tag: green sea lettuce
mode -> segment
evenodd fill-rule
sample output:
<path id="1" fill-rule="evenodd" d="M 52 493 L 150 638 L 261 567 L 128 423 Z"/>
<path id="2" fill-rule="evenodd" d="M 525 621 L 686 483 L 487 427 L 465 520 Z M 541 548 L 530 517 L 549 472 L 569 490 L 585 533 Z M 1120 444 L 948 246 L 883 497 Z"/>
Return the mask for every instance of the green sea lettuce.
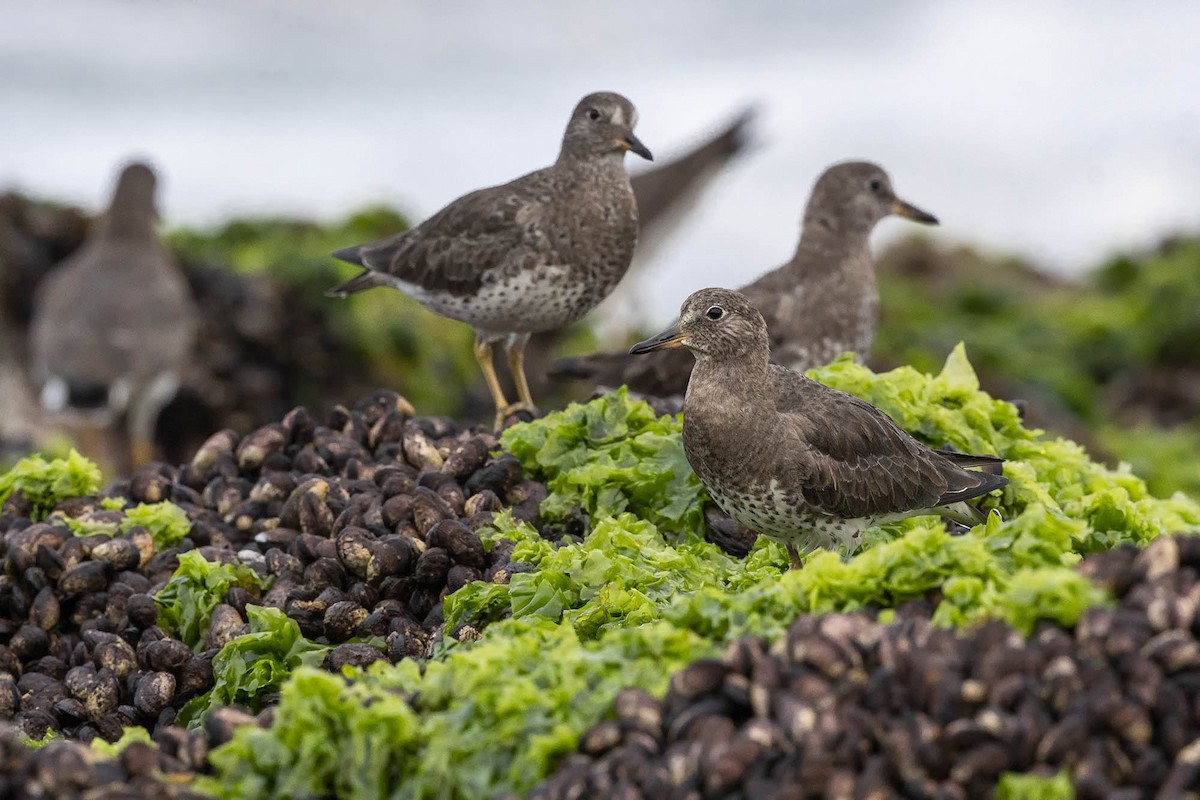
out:
<path id="1" fill-rule="evenodd" d="M 54 742 L 65 741 L 65 737 L 61 734 L 56 732 L 51 728 L 47 728 L 40 739 L 34 739 L 22 731 L 18 731 L 18 739 L 23 746 L 35 749 L 39 749 Z"/>
<path id="2" fill-rule="evenodd" d="M 699 529 L 703 489 L 689 466 L 682 447 L 679 418 L 658 417 L 646 403 L 632 400 L 624 388 L 584 404 L 573 404 L 536 422 L 509 427 L 501 436 L 501 444 L 529 470 L 545 479 L 552 495 L 542 505 L 542 513 L 549 519 L 561 519 L 578 506 L 592 518 L 629 511 L 669 532 Z"/>
<path id="3" fill-rule="evenodd" d="M 69 517 L 57 510 L 51 516 L 67 526 L 78 536 L 101 534 L 114 535 L 127 532 L 136 526 L 145 527 L 152 537 L 156 551 L 172 546 L 184 538 L 190 532 L 191 524 L 184 510 L 167 500 L 152 504 L 139 503 L 135 508 L 124 508 L 124 503 L 119 504 L 108 502 L 112 498 L 105 498 L 100 505 L 107 510 L 123 510 L 124 517 L 119 521 L 99 521 L 88 516 Z"/>
<path id="4" fill-rule="evenodd" d="M 529 525 L 515 523 L 507 512 L 498 516 L 495 529 L 486 535 L 491 540 L 507 537 L 519 543 L 512 558 L 535 565 L 535 571 L 513 574 L 508 584 L 474 582 L 444 599 L 447 623 L 451 629 L 462 623 L 477 625 L 501 614 L 522 617 L 537 615 L 556 621 L 568 619 L 581 637 L 591 640 L 610 627 L 629 627 L 662 618 L 664 609 L 677 599 L 713 585 L 733 594 L 764 579 L 778 579 L 778 569 L 763 556 L 742 562 L 688 532 L 668 543 L 654 524 L 627 512 L 615 517 L 602 517 L 582 543 L 551 547 Z"/>
<path id="5" fill-rule="evenodd" d="M 136 507 L 124 509 L 124 518 L 121 524 L 121 531 L 126 532 L 135 526 L 143 526 L 151 533 L 156 550 L 167 549 L 182 540 L 190 531 L 191 523 L 183 509 L 167 500 L 152 504 L 139 503 Z"/>
<path id="6" fill-rule="evenodd" d="M 1064 771 L 1050 777 L 1031 774 L 1025 775 L 1013 773 L 1002 774 L 996 789 L 996 800 L 1075 800 L 1076 794 L 1069 774 Z"/>
<path id="7" fill-rule="evenodd" d="M 107 758 L 114 758 L 135 742 L 141 742 L 147 744 L 154 744 L 149 730 L 134 724 L 123 729 L 121 736 L 114 742 L 110 743 L 100 737 L 93 739 L 90 745 L 92 749 L 97 755 Z"/>
<path id="8" fill-rule="evenodd" d="M 250 630 L 224 645 L 213 659 L 214 685 L 209 691 L 191 700 L 182 707 L 178 716 L 179 724 L 191 727 L 200 726 L 205 713 L 212 708 L 223 705 L 239 704 L 258 712 L 263 697 L 279 688 L 294 670 L 302 666 L 318 666 L 333 647 L 310 641 L 303 636 L 296 622 L 276 608 L 247 605 L 246 610 Z"/>
<path id="9" fill-rule="evenodd" d="M 0 476 L 0 504 L 19 491 L 33 506 L 33 516 L 34 521 L 44 519 L 60 500 L 71 497 L 93 495 L 98 491 L 102 477 L 99 467 L 72 448 L 66 457 L 49 460 L 35 454 L 21 460 L 9 470 Z"/>
<path id="10" fill-rule="evenodd" d="M 192 648 L 201 648 L 210 625 L 213 612 L 218 605 L 224 602 L 227 591 L 234 586 L 257 592 L 268 584 L 250 568 L 240 563 L 224 564 L 208 561 L 196 550 L 180 554 L 178 567 L 170 580 L 154 596 L 159 609 L 159 623 Z"/>
<path id="11" fill-rule="evenodd" d="M 609 631 L 593 642 L 581 641 L 572 625 L 537 616 L 498 622 L 479 643 L 449 651 L 444 660 L 427 663 L 423 671 L 409 660 L 393 666 L 376 665 L 349 678 L 301 668 L 285 686 L 272 728 L 240 727 L 232 742 L 211 754 L 218 776 L 202 783 L 204 789 L 222 797 L 476 798 L 529 789 L 575 746 L 579 734 L 605 713 L 618 689 L 631 684 L 661 693 L 671 672 L 697 656 L 713 654 L 713 644 L 692 633 L 661 623 Z"/>

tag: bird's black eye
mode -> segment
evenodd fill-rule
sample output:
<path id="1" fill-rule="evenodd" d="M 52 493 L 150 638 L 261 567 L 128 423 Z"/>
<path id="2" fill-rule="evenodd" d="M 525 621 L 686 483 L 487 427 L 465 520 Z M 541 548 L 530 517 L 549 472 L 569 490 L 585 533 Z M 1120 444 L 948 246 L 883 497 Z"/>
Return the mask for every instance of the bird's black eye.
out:
<path id="1" fill-rule="evenodd" d="M 869 187 L 872 191 L 877 192 L 881 190 L 882 186 L 882 181 L 879 179 L 872 179 L 869 183 Z"/>
<path id="2" fill-rule="evenodd" d="M 707 317 L 712 320 L 719 320 L 724 316 L 725 312 L 722 307 L 715 305 L 709 308 L 706 312 Z"/>
<path id="3" fill-rule="evenodd" d="M 586 112 L 589 119 L 594 121 L 600 119 L 601 115 L 597 109 L 593 108 L 589 108 Z"/>

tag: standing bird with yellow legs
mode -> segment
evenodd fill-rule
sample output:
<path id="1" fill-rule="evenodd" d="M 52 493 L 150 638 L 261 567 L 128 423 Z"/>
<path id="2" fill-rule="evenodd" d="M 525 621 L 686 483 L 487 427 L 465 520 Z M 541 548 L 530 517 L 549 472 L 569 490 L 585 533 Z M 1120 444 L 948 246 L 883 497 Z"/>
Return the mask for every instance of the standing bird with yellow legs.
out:
<path id="1" fill-rule="evenodd" d="M 459 198 L 413 229 L 369 244 L 350 247 L 332 254 L 338 259 L 364 267 L 364 272 L 327 292 L 337 298 L 380 286 L 396 288 L 433 312 L 468 324 L 476 331 L 475 356 L 496 406 L 495 427 L 499 430 L 509 416 L 519 411 L 537 411 L 524 374 L 524 349 L 532 333 L 561 328 L 584 316 L 611 292 L 630 267 L 638 232 L 637 207 L 623 159 L 627 150 L 651 160 L 651 152 L 633 135 L 637 114 L 631 102 L 617 93 L 599 92 L 585 96 L 573 109 L 556 163 L 503 185 L 477 190 Z M 519 400 L 509 404 L 497 379 L 493 359 L 493 347 L 502 345 Z"/>
<path id="2" fill-rule="evenodd" d="M 191 351 L 198 319 L 189 286 L 156 233 L 155 172 L 143 163 L 131 163 L 122 170 L 110 206 L 79 249 L 53 269 L 36 291 L 30 335 L 31 367 L 43 409 L 54 419 L 81 429 L 82 447 L 92 457 L 134 468 L 154 459 L 154 428 L 160 411 L 174 396 Z M 106 437 L 121 423 L 128 442 L 118 459 L 107 458 Z"/>

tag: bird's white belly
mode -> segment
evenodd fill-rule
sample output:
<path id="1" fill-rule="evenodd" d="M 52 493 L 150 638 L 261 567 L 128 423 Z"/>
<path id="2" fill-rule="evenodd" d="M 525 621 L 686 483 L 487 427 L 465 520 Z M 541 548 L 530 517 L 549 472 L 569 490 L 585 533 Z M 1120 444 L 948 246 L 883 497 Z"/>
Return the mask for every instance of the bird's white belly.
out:
<path id="1" fill-rule="evenodd" d="M 399 280 L 393 280 L 395 287 L 437 314 L 463 322 L 481 331 L 498 334 L 539 332 L 564 327 L 587 313 L 601 298 L 593 286 L 590 291 L 582 282 L 571 279 L 570 268 L 563 266 L 549 266 L 533 270 L 524 270 L 485 282 L 475 294 L 457 295 L 442 291 L 431 291 L 417 285 Z"/>

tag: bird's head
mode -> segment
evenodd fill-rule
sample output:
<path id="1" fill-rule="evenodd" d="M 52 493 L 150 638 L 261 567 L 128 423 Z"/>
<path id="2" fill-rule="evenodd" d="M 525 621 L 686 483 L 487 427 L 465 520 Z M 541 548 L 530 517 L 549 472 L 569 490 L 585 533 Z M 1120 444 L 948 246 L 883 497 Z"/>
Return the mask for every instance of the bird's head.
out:
<path id="1" fill-rule="evenodd" d="M 855 161 L 837 164 L 827 169 L 819 178 L 813 189 L 805 215 L 805 227 L 815 223 L 839 232 L 858 230 L 869 232 L 879 220 L 894 214 L 925 224 L 935 225 L 939 223 L 935 216 L 897 197 L 888 174 L 878 165 L 868 162 Z"/>
<path id="2" fill-rule="evenodd" d="M 109 208 L 104 216 L 102 229 L 106 235 L 122 237 L 143 237 L 152 236 L 157 214 L 155 199 L 157 178 L 152 168 L 143 162 L 131 162 L 123 168 L 118 179 Z"/>
<path id="3" fill-rule="evenodd" d="M 682 305 L 678 321 L 665 331 L 633 346 L 629 353 L 640 354 L 668 348 L 687 347 L 699 361 L 752 360 L 765 362 L 769 356 L 769 343 L 765 321 L 760 313 L 745 296 L 735 291 L 718 288 L 701 289 L 689 296 Z"/>
<path id="4" fill-rule="evenodd" d="M 597 92 L 588 95 L 579 101 L 573 112 L 564 135 L 562 155 L 577 158 L 592 158 L 631 151 L 648 160 L 653 160 L 651 152 L 633 133 L 638 114 L 632 103 L 620 94 L 609 92 Z"/>
<path id="5" fill-rule="evenodd" d="M 142 210 L 150 210 L 154 209 L 157 178 L 152 168 L 144 162 L 135 161 L 128 164 L 123 168 L 118 179 L 112 202 L 113 206 L 127 207 Z"/>

